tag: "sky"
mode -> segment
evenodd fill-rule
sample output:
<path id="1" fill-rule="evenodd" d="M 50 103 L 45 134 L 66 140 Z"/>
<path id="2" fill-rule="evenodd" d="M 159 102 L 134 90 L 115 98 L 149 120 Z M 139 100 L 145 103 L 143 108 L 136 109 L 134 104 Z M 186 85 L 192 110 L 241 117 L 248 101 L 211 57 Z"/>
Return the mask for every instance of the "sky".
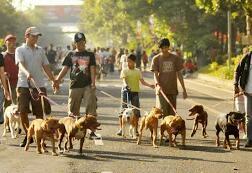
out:
<path id="1" fill-rule="evenodd" d="M 83 0 L 23 0 L 22 6 L 20 3 L 17 2 L 20 0 L 15 0 L 14 5 L 17 9 L 21 9 L 23 10 L 27 8 L 32 7 L 35 5 L 76 5 L 74 4 L 79 5 L 83 3 Z"/>

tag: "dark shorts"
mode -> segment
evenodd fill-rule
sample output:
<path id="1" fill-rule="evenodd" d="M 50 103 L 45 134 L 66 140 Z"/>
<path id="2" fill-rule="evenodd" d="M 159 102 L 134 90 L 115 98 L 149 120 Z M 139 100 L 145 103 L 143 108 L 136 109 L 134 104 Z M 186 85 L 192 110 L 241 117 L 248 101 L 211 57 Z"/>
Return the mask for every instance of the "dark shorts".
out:
<path id="1" fill-rule="evenodd" d="M 121 117 L 124 110 L 128 107 L 126 103 L 128 103 L 138 108 L 140 108 L 139 93 L 137 92 L 128 92 L 122 89 L 121 94 L 122 103 L 121 106 L 121 110 L 118 116 Z M 133 108 L 134 113 L 137 117 L 141 117 L 141 115 L 140 110 L 134 109 Z"/>
<path id="2" fill-rule="evenodd" d="M 38 93 L 37 89 L 33 88 L 32 91 L 34 99 L 31 96 L 31 92 L 30 94 L 29 88 L 19 87 L 17 89 L 17 97 L 18 109 L 20 113 L 31 113 L 30 108 L 30 103 L 32 107 L 32 112 L 36 117 L 37 118 L 43 118 L 43 113 L 42 108 L 41 99 L 42 98 L 38 97 Z M 51 107 L 49 103 L 45 98 L 44 101 L 44 110 L 47 115 L 51 113 Z M 42 92 L 44 92 L 46 96 L 46 89 L 44 88 L 40 88 Z"/>

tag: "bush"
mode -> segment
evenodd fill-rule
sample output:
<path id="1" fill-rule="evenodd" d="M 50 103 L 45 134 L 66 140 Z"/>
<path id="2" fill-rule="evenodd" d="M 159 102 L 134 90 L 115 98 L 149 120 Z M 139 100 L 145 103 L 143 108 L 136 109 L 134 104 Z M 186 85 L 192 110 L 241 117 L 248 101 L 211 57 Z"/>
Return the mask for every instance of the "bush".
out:
<path id="1" fill-rule="evenodd" d="M 219 65 L 218 64 L 217 62 L 212 62 L 210 65 L 210 70 L 213 71 L 217 70 Z"/>

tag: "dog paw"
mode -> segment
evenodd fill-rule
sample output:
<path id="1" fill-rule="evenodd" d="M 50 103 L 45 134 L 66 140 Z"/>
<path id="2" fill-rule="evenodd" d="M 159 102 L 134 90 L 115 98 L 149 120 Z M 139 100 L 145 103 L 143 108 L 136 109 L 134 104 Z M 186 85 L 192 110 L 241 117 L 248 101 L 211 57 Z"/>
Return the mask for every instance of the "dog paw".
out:
<path id="1" fill-rule="evenodd" d="M 158 146 L 157 145 L 153 145 L 154 148 L 158 148 Z"/>
<path id="2" fill-rule="evenodd" d="M 11 136 L 12 139 L 16 139 L 16 136 Z"/>
<path id="3" fill-rule="evenodd" d="M 2 137 L 6 137 L 6 136 L 5 132 L 3 135 L 2 133 Z"/>
<path id="4" fill-rule="evenodd" d="M 37 151 L 37 154 L 42 154 L 42 152 L 41 151 Z"/>

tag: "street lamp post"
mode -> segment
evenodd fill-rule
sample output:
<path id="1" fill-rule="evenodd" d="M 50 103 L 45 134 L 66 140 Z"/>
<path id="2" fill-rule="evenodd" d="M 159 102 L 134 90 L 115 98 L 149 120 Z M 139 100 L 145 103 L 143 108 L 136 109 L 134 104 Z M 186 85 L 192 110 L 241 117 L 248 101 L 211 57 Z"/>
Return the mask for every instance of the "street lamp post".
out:
<path id="1" fill-rule="evenodd" d="M 230 7 L 227 12 L 227 17 L 228 31 L 228 68 L 230 71 L 231 59 L 232 54 L 231 45 L 231 33 L 232 35 L 231 26 L 231 14 Z"/>

